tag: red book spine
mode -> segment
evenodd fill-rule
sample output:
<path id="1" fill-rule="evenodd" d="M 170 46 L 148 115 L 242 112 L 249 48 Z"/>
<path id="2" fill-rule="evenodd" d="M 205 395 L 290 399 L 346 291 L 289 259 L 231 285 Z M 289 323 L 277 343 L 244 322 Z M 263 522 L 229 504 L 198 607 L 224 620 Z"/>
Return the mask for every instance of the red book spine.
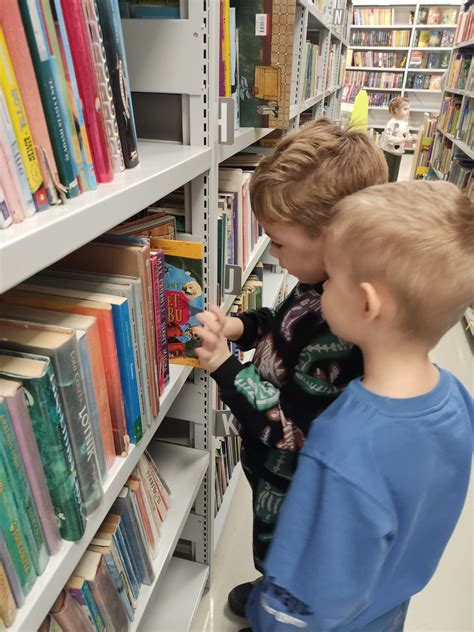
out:
<path id="1" fill-rule="evenodd" d="M 107 136 L 104 121 L 100 111 L 96 106 L 101 101 L 95 72 L 92 63 L 91 43 L 86 23 L 81 0 L 61 0 L 66 27 L 80 95 L 83 104 L 86 127 L 90 143 L 95 173 L 99 182 L 108 182 L 112 180 L 113 174 L 112 166 L 108 148 Z"/>
<path id="2" fill-rule="evenodd" d="M 154 334 L 155 348 L 158 370 L 158 378 L 159 392 L 160 396 L 163 394 L 165 386 L 163 367 L 163 356 L 161 350 L 160 338 L 161 326 L 160 301 L 160 288 L 158 276 L 158 258 L 157 253 L 151 253 L 150 261 L 151 265 L 151 269 L 153 290 L 153 305 L 154 327 Z"/>

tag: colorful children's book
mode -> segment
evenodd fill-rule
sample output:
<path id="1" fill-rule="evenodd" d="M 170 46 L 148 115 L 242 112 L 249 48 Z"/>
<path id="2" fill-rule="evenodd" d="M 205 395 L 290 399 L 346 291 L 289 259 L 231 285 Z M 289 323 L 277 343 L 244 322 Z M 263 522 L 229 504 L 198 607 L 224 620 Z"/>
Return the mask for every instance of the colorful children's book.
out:
<path id="1" fill-rule="evenodd" d="M 50 47 L 49 41 L 46 34 L 39 4 L 25 0 L 18 0 L 19 5 L 38 84 L 48 128 L 54 151 L 60 179 L 63 190 L 68 197 L 76 197 L 80 192 L 74 162 L 74 158 L 68 134 L 68 126 L 63 105 L 63 98 L 58 78 L 56 61 Z"/>
<path id="2" fill-rule="evenodd" d="M 101 502 L 103 493 L 94 440 L 86 399 L 83 374 L 75 332 L 72 330 L 39 324 L 4 319 L 0 319 L 0 348 L 9 349 L 51 356 L 59 389 L 62 405 L 65 415 L 73 454 L 77 469 L 83 505 L 87 514 L 92 513 Z"/>
<path id="3" fill-rule="evenodd" d="M 88 584 L 84 578 L 73 575 L 67 582 L 66 587 L 75 601 L 78 603 L 94 627 L 97 632 L 103 632 L 105 629 L 105 625 L 102 617 L 93 597 Z"/>
<path id="4" fill-rule="evenodd" d="M 118 0 L 95 0 L 99 13 L 104 41 L 111 86 L 113 94 L 117 120 L 124 163 L 127 168 L 132 168 L 137 165 L 139 161 L 136 132 L 125 51 Z"/>
<path id="5" fill-rule="evenodd" d="M 26 354 L 21 352 L 0 350 L 0 376 L 9 379 L 22 381 L 25 390 L 26 402 L 52 502 L 62 538 L 71 541 L 78 541 L 84 532 L 85 522 L 74 460 L 71 451 L 69 435 L 59 397 L 58 389 L 50 358 L 43 356 Z"/>
<path id="6" fill-rule="evenodd" d="M 293 0 L 232 0 L 231 4 L 236 10 L 236 26 L 239 32 L 240 116 L 240 126 L 257 127 L 270 127 L 286 129 L 289 123 L 295 20 L 295 8 Z"/>
<path id="7" fill-rule="evenodd" d="M 0 13 L 5 37 L 28 118 L 33 139 L 43 178 L 51 205 L 59 203 L 58 191 L 59 181 L 58 171 L 50 138 L 32 61 L 18 3 L 7 0 L 0 0 Z"/>
<path id="8" fill-rule="evenodd" d="M 32 422 L 26 404 L 26 394 L 20 382 L 0 379 L 0 402 L 3 400 L 9 414 L 17 443 L 24 464 L 27 477 L 29 483 L 49 554 L 53 555 L 59 550 L 60 542 L 60 536 L 48 488 L 43 470 L 36 440 L 32 427 Z"/>
<path id="9" fill-rule="evenodd" d="M 78 603 L 67 590 L 63 589 L 51 608 L 50 613 L 56 620 L 63 630 L 73 630 L 79 632 L 93 632 L 94 628 L 92 623 Z"/>
<path id="10" fill-rule="evenodd" d="M 174 240 L 151 239 L 152 247 L 163 251 L 165 259 L 165 286 L 167 309 L 167 331 L 169 358 L 171 363 L 200 366 L 194 350 L 202 344 L 192 329 L 200 324 L 196 317 L 204 308 L 203 271 L 203 243 Z"/>
<path id="11" fill-rule="evenodd" d="M 48 207 L 48 199 L 45 187 L 26 112 L 19 88 L 2 27 L 0 25 L 0 87 L 2 88 L 14 130 L 16 135 L 21 157 L 26 171 L 28 182 L 37 210 L 41 211 Z"/>

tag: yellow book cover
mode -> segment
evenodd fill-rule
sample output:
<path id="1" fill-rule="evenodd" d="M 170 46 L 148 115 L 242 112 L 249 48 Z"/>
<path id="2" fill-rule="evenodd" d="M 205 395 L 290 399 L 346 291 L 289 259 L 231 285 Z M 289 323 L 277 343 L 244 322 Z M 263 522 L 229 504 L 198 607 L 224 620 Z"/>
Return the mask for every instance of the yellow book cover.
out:
<path id="1" fill-rule="evenodd" d="M 194 350 L 202 344 L 193 331 L 193 327 L 201 325 L 195 316 L 204 310 L 204 293 L 203 244 L 198 242 L 191 242 L 156 238 L 152 238 L 150 242 L 151 248 L 161 250 L 164 254 L 165 262 L 164 289 L 166 296 L 167 318 L 167 334 L 169 357 L 170 363 L 198 366 L 200 365 Z"/>
<path id="2" fill-rule="evenodd" d="M 231 88 L 231 80 L 230 57 L 231 50 L 230 47 L 230 0 L 223 0 L 221 7 L 223 14 L 223 56 L 224 78 L 225 97 L 232 97 Z"/>
<path id="3" fill-rule="evenodd" d="M 3 31 L 0 25 L 0 85 L 3 91 L 8 110 L 17 140 L 20 153 L 23 163 L 29 186 L 33 196 L 37 210 L 43 210 L 48 207 L 48 199 L 40 167 L 22 98 L 11 61 Z"/>

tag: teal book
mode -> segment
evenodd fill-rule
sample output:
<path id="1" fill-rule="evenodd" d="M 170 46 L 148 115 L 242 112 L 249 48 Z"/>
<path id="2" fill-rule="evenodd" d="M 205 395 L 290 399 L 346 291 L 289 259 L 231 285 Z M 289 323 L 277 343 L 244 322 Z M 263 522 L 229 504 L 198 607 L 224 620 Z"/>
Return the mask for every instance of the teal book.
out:
<path id="1" fill-rule="evenodd" d="M 45 568 L 49 557 L 43 532 L 21 454 L 18 446 L 9 412 L 5 402 L 0 399 L 0 451 L 7 477 L 10 482 L 13 498 L 18 510 L 20 520 L 26 539 L 27 544 L 37 575 L 41 575 Z"/>
<path id="2" fill-rule="evenodd" d="M 22 527 L 22 521 L 20 520 L 19 511 L 14 500 L 13 489 L 9 479 L 7 475 L 2 454 L 0 452 L 0 530 L 3 534 L 13 565 L 14 569 L 24 595 L 29 593 L 36 579 L 36 575 L 28 546 L 26 535 Z"/>
<path id="3" fill-rule="evenodd" d="M 61 402 L 65 417 L 72 451 L 77 471 L 82 502 L 86 515 L 92 513 L 99 505 L 103 496 L 102 486 L 90 416 L 87 404 L 82 366 L 75 332 L 71 329 L 4 319 L 0 319 L 0 348 L 4 348 L 47 356 L 51 358 Z"/>
<path id="4" fill-rule="evenodd" d="M 60 402 L 58 388 L 50 359 L 48 357 L 12 351 L 0 350 L 0 375 L 7 379 L 20 380 L 23 384 L 27 405 L 39 451 L 42 465 L 62 538 L 69 541 L 76 541 L 82 537 L 85 527 L 85 517 L 81 500 L 74 460 L 72 454 L 69 436 L 62 408 Z"/>
<path id="5" fill-rule="evenodd" d="M 73 576 L 69 580 L 66 587 L 75 601 L 79 604 L 89 620 L 91 624 L 97 632 L 103 632 L 105 629 L 105 625 L 102 616 L 92 595 L 88 584 L 83 577 Z"/>
<path id="6" fill-rule="evenodd" d="M 18 0 L 19 5 L 37 80 L 49 133 L 61 182 L 68 197 L 75 197 L 79 195 L 79 188 L 74 165 L 74 158 L 68 138 L 67 127 L 56 69 L 56 62 L 45 30 L 40 8 L 37 2 L 26 0 Z"/>

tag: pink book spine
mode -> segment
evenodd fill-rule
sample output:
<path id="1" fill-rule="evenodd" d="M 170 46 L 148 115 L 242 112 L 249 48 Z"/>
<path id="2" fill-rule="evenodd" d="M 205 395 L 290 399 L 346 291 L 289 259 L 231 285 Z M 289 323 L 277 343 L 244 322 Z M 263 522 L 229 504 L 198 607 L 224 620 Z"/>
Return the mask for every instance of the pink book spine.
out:
<path id="1" fill-rule="evenodd" d="M 60 182 L 59 177 L 38 88 L 36 78 L 22 21 L 18 1 L 0 0 L 0 14 L 2 18 L 2 26 L 24 105 L 26 111 L 44 182 L 47 186 L 47 190 L 53 204 L 59 203 L 59 199 L 56 188 Z"/>
<path id="2" fill-rule="evenodd" d="M 24 390 L 21 386 L 17 391 L 16 396 L 7 398 L 7 405 L 14 431 L 23 460 L 35 503 L 50 555 L 54 555 L 60 548 L 61 540 L 53 508 L 41 462 L 35 436 L 33 432 L 30 417 L 26 407 Z"/>
<path id="3" fill-rule="evenodd" d="M 17 179 L 16 173 L 12 172 L 10 163 L 8 159 L 7 145 L 4 138 L 0 134 L 0 179 L 6 202 L 14 223 L 19 223 L 24 219 L 23 204 L 19 187 L 19 183 L 14 180 Z"/>
<path id="4" fill-rule="evenodd" d="M 83 104 L 86 127 L 90 143 L 94 167 L 98 182 L 110 182 L 113 177 L 112 165 L 109 153 L 105 124 L 100 109 L 95 106 L 101 101 L 95 73 L 92 63 L 92 54 L 90 36 L 86 27 L 86 23 L 81 0 L 61 0 L 68 37 L 81 99 Z"/>

